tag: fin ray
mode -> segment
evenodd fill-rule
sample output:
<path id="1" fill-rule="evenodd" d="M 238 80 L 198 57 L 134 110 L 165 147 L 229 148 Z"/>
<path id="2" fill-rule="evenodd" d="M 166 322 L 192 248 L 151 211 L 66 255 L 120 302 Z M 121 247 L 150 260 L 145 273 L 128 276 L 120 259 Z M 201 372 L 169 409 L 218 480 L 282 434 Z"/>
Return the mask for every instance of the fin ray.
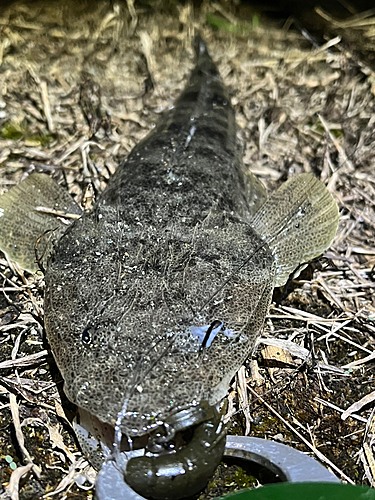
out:
<path id="1" fill-rule="evenodd" d="M 323 183 L 309 173 L 292 177 L 273 192 L 252 219 L 251 224 L 255 231 L 265 239 L 275 255 L 277 266 L 276 287 L 285 284 L 289 276 L 296 268 L 318 256 L 329 247 L 337 231 L 339 216 L 338 208 L 336 202 Z"/>
<path id="2" fill-rule="evenodd" d="M 46 231 L 61 227 L 67 227 L 57 217 L 37 210 L 40 206 L 48 209 L 70 214 L 80 215 L 82 211 L 67 192 L 50 177 L 45 174 L 33 173 L 0 197 L 0 248 L 11 260 L 15 261 L 24 269 L 33 272 L 38 270 L 34 249 L 37 241 Z M 49 241 L 44 241 L 39 254 L 44 254 Z"/>

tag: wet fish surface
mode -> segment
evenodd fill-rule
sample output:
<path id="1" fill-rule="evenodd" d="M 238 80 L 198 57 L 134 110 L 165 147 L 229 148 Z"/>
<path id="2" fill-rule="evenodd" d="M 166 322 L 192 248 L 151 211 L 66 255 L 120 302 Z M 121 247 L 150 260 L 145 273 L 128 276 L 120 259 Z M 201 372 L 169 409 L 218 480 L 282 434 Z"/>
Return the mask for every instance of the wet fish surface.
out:
<path id="1" fill-rule="evenodd" d="M 233 374 L 233 364 L 238 368 L 254 343 L 248 336 L 254 337 L 262 325 L 274 279 L 275 267 L 271 251 L 245 220 L 248 208 L 241 165 L 237 156 L 234 112 L 215 66 L 206 53 L 196 67 L 186 90 L 152 133 L 134 149 L 112 177 L 91 214 L 85 215 L 68 229 L 62 237 L 47 267 L 45 301 L 45 328 L 65 382 L 65 389 L 70 399 L 105 422 L 115 422 L 125 400 L 128 406 L 122 421 L 122 432 L 132 435 L 144 432 L 156 425 L 155 419 L 164 419 L 171 410 L 203 400 L 216 403 L 226 394 L 228 383 Z M 194 333 L 211 325 L 216 319 L 223 325 L 210 346 L 200 351 L 201 341 Z M 248 327 L 249 317 L 258 324 Z"/>
<path id="2" fill-rule="evenodd" d="M 48 249 L 45 277 L 45 328 L 50 346 L 62 375 L 66 394 L 81 410 L 82 415 L 91 416 L 98 435 L 103 440 L 106 426 L 112 442 L 115 428 L 129 438 L 140 437 L 161 426 L 177 413 L 201 407 L 202 401 L 215 408 L 225 396 L 231 379 L 252 351 L 263 326 L 274 287 L 282 285 L 296 268 L 320 254 L 329 246 L 336 232 L 338 220 L 337 205 L 322 183 L 309 173 L 293 177 L 268 198 L 263 187 L 255 177 L 244 172 L 236 139 L 235 114 L 218 71 L 200 38 L 196 42 L 197 64 L 183 93 L 150 134 L 137 145 L 116 171 L 90 213 L 85 213 L 67 228 L 60 229 Z M 4 225 L 0 232 L 0 246 L 10 257 L 20 261 L 21 256 L 7 240 L 8 215 L 24 187 L 18 187 L 14 194 L 0 198 Z M 61 194 L 61 201 L 50 204 L 51 208 L 78 213 L 78 208 Z M 27 182 L 36 191 L 48 181 L 34 173 Z M 30 218 L 33 238 L 43 232 Z M 203 417 L 188 414 L 187 422 L 198 424 Z M 43 221 L 45 229 L 55 229 L 53 218 Z M 164 498 L 178 498 L 184 495 L 174 492 Z M 29 256 L 22 264 L 32 271 Z"/>

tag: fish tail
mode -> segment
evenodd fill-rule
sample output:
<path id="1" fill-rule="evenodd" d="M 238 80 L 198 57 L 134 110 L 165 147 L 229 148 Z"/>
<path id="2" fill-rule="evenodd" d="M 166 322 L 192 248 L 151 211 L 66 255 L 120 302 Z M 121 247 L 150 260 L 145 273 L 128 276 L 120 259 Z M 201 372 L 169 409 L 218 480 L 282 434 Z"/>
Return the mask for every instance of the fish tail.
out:
<path id="1" fill-rule="evenodd" d="M 210 57 L 207 48 L 205 41 L 203 39 L 200 34 L 197 34 L 194 39 L 193 42 L 193 46 L 196 53 L 197 58 L 207 55 Z"/>
<path id="2" fill-rule="evenodd" d="M 195 51 L 196 55 L 196 67 L 193 73 L 207 76 L 212 77 L 221 83 L 221 77 L 219 72 L 209 53 L 205 42 L 199 33 L 195 37 L 193 41 L 193 47 Z"/>
<path id="3" fill-rule="evenodd" d="M 168 132 L 186 130 L 190 132 L 192 125 L 195 133 L 194 143 L 201 149 L 198 143 L 202 146 L 206 145 L 210 150 L 220 151 L 225 150 L 234 156 L 236 152 L 236 135 L 234 111 L 230 103 L 230 98 L 223 84 L 219 71 L 211 57 L 202 36 L 198 35 L 194 38 L 193 45 L 196 55 L 196 63 L 185 89 L 175 103 L 174 111 L 169 116 Z"/>

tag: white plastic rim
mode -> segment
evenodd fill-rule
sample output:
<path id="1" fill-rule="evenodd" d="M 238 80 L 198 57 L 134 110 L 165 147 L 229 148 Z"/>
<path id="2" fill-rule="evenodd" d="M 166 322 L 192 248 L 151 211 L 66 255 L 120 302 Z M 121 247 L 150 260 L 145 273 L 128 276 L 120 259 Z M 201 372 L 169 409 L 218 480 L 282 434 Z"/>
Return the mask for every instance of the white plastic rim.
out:
<path id="1" fill-rule="evenodd" d="M 339 479 L 313 458 L 301 452 L 283 444 L 258 438 L 239 436 L 227 436 L 226 445 L 224 456 L 246 460 L 259 464 L 270 470 L 286 482 L 327 482 L 340 483 Z M 146 500 L 129 487 L 124 480 L 123 470 L 125 470 L 125 463 L 118 466 L 114 461 L 107 461 L 103 466 L 98 475 L 96 482 L 96 500 Z"/>
<path id="2" fill-rule="evenodd" d="M 311 457 L 299 451 L 280 443 L 259 438 L 239 436 L 227 436 L 226 447 L 224 452 L 224 456 L 229 457 L 234 457 L 254 462 L 267 468 L 280 477 L 282 481 L 293 482 L 331 482 L 340 483 L 340 480 L 322 465 Z"/>

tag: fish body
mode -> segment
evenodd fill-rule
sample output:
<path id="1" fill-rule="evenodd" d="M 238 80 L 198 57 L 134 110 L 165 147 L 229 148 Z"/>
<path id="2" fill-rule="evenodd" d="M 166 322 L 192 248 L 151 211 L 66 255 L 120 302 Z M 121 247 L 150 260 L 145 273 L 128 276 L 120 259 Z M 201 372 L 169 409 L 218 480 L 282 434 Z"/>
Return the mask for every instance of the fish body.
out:
<path id="1" fill-rule="evenodd" d="M 215 405 L 226 393 L 229 381 L 251 350 L 262 325 L 274 285 L 275 263 L 270 249 L 253 230 L 246 218 L 249 211 L 242 168 L 237 152 L 234 113 L 218 72 L 208 53 L 203 52 L 185 91 L 151 134 L 134 149 L 115 173 L 90 214 L 85 214 L 69 228 L 61 238 L 47 266 L 45 300 L 45 326 L 48 338 L 65 382 L 65 391 L 71 400 L 104 422 L 113 423 L 127 401 L 120 429 L 128 435 L 144 433 L 167 417 L 170 412 L 203 400 Z M 207 329 L 215 320 L 223 324 L 209 347 L 201 349 L 201 340 L 194 332 Z"/>
<path id="2" fill-rule="evenodd" d="M 253 176 L 244 174 L 236 140 L 235 114 L 218 71 L 201 39 L 196 40 L 197 62 L 185 90 L 151 133 L 137 145 L 116 171 L 90 213 L 86 213 L 59 234 L 49 252 L 45 275 L 45 329 L 53 353 L 64 380 L 64 389 L 69 399 L 101 425 L 114 429 L 130 438 L 142 436 L 170 421 L 185 430 L 192 423 L 211 435 L 216 416 L 202 418 L 202 408 L 215 407 L 225 397 L 230 380 L 251 352 L 262 329 L 274 286 L 282 284 L 293 270 L 328 247 L 337 229 L 338 213 L 336 204 L 322 183 L 309 174 L 294 177 L 266 200 L 265 189 Z M 173 491 L 168 498 L 179 498 Z"/>

